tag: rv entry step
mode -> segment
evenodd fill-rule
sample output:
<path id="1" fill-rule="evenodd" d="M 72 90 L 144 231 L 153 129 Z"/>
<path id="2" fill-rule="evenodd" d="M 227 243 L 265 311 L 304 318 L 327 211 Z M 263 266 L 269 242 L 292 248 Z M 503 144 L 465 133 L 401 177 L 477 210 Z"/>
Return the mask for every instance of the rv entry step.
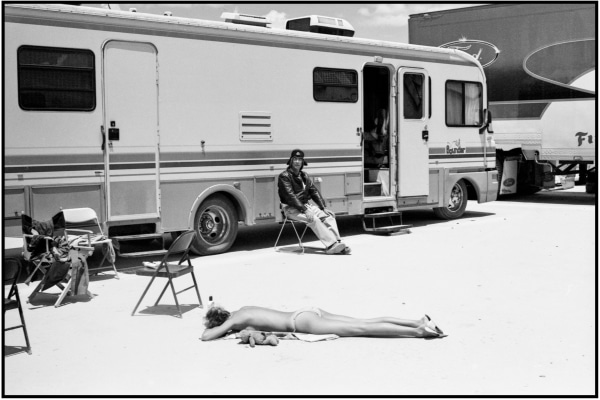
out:
<path id="1" fill-rule="evenodd" d="M 167 251 L 164 247 L 164 238 L 162 234 L 158 233 L 153 233 L 149 234 L 145 234 L 121 236 L 114 236 L 110 238 L 113 240 L 115 250 L 118 256 L 126 258 L 144 257 L 151 256 L 159 256 L 167 253 Z M 127 244 L 123 245 L 125 241 Z"/>
<path id="2" fill-rule="evenodd" d="M 410 229 L 413 225 L 406 225 L 402 223 L 402 212 L 382 212 L 380 213 L 364 214 L 362 220 L 364 230 L 368 232 L 391 235 L 394 234 L 399 234 L 410 233 Z M 371 220 L 368 223 L 367 220 Z"/>

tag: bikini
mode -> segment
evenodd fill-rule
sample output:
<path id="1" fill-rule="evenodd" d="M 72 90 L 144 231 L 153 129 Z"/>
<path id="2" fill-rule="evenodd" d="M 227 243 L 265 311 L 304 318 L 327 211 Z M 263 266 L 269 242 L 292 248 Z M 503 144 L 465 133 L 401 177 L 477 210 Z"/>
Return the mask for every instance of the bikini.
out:
<path id="1" fill-rule="evenodd" d="M 295 322 L 298 315 L 299 315 L 306 312 L 311 312 L 319 316 L 319 317 L 323 317 L 320 309 L 315 307 L 305 307 L 298 310 L 293 313 L 290 319 L 291 326 L 292 328 L 292 332 L 295 332 L 296 330 Z"/>

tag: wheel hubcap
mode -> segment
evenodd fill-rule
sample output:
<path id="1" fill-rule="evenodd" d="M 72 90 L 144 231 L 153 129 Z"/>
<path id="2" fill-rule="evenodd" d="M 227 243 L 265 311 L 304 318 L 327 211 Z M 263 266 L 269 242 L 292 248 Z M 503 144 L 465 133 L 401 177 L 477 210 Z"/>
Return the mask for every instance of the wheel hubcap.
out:
<path id="1" fill-rule="evenodd" d="M 448 209 L 453 212 L 457 211 L 461 207 L 463 200 L 463 195 L 464 195 L 461 187 L 457 184 L 455 184 L 450 194 L 449 202 L 448 205 Z"/>
<path id="2" fill-rule="evenodd" d="M 199 223 L 198 230 L 202 239 L 207 242 L 213 244 L 219 243 L 225 236 L 229 228 L 229 220 L 226 211 L 219 207 L 212 207 L 205 210 L 202 214 Z"/>

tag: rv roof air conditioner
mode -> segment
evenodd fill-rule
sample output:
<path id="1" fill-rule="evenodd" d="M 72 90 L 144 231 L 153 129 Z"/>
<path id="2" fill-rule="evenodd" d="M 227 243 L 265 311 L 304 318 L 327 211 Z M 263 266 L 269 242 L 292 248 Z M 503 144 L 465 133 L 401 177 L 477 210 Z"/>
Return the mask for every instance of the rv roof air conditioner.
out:
<path id="1" fill-rule="evenodd" d="M 225 22 L 237 24 L 256 26 L 270 28 L 271 21 L 265 17 L 257 16 L 242 14 L 234 12 L 233 13 L 227 12 L 223 12 L 220 17 L 225 20 Z"/>
<path id="2" fill-rule="evenodd" d="M 292 19 L 286 21 L 286 30 L 292 30 L 301 31 L 325 34 L 351 37 L 354 35 L 355 31 L 351 24 L 347 21 L 339 18 L 311 15 L 309 16 Z"/>

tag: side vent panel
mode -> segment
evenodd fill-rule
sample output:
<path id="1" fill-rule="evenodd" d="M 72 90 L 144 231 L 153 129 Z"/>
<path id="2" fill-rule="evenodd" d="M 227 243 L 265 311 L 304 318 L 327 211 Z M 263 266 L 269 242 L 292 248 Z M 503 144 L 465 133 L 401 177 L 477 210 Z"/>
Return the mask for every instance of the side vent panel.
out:
<path id="1" fill-rule="evenodd" d="M 240 140 L 247 141 L 267 140 L 271 142 L 273 129 L 272 122 L 272 117 L 271 113 L 265 112 L 240 112 L 239 117 Z"/>

